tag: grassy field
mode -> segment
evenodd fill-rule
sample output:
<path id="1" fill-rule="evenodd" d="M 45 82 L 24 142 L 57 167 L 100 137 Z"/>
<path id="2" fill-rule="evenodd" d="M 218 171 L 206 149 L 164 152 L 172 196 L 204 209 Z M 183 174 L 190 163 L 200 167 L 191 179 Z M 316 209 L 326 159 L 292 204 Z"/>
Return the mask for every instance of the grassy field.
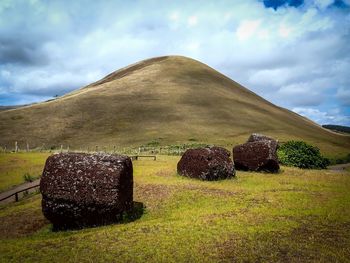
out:
<path id="1" fill-rule="evenodd" d="M 0 153 L 0 191 L 5 190 L 19 184 L 24 183 L 24 175 L 28 174 L 34 178 L 38 178 L 41 174 L 43 169 L 43 165 L 46 159 L 49 155 L 49 153 L 29 153 L 31 154 L 23 153 L 10 153 L 12 154 L 4 153 Z"/>
<path id="2" fill-rule="evenodd" d="M 212 182 L 206 182 L 181 177 L 176 174 L 176 165 L 179 157 L 159 156 L 158 161 L 134 161 L 134 200 L 143 204 L 145 208 L 142 217 L 132 222 L 66 232 L 52 232 L 49 224 L 41 214 L 40 195 L 36 195 L 16 203 L 0 207 L 0 262 L 6 262 L 242 262 L 350 262 L 350 173 L 299 169 L 283 167 L 279 174 L 250 173 L 238 171 L 235 179 Z M 28 154 L 27 159 L 37 159 L 43 166 L 44 158 Z"/>
<path id="3" fill-rule="evenodd" d="M 16 140 L 22 150 L 28 141 L 30 147 L 58 148 L 62 145 L 76 149 L 99 146 L 139 146 L 156 140 L 161 145 L 184 143 L 192 141 L 220 145 L 231 148 L 236 144 L 245 142 L 251 133 L 257 132 L 269 135 L 281 141 L 293 140 L 303 140 L 319 147 L 323 153 L 340 157 L 349 153 L 350 145 L 350 136 L 341 135 L 325 129 L 309 120 L 290 111 L 274 105 L 242 86 L 204 64 L 189 58 L 177 56 L 170 56 L 140 62 L 115 72 L 100 81 L 54 100 L 12 110 L 0 111 L 0 146 L 13 149 Z"/>

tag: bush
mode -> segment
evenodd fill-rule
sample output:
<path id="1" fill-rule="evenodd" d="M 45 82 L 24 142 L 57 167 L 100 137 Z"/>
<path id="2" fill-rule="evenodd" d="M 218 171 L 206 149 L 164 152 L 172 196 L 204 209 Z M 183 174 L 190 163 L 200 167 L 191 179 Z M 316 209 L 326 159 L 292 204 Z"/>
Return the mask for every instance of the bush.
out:
<path id="1" fill-rule="evenodd" d="M 25 182 L 32 182 L 36 179 L 28 173 L 25 173 L 23 176 Z"/>
<path id="2" fill-rule="evenodd" d="M 279 161 L 280 163 L 289 166 L 293 166 L 301 168 L 312 169 L 325 169 L 330 163 L 328 159 L 322 156 L 318 148 L 314 146 L 308 144 L 302 141 L 289 141 L 283 145 L 277 150 Z"/>
<path id="3" fill-rule="evenodd" d="M 350 154 L 347 154 L 347 155 L 341 158 L 334 159 L 330 160 L 331 162 L 331 164 L 343 164 L 350 163 Z"/>

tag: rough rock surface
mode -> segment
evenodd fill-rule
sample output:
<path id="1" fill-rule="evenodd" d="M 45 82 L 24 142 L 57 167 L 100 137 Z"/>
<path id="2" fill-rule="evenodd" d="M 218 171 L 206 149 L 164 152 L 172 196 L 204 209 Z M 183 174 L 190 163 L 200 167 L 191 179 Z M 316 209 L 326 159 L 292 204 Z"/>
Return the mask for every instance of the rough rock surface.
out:
<path id="1" fill-rule="evenodd" d="M 66 153 L 52 155 L 47 159 L 40 183 L 40 190 L 42 194 L 42 209 L 44 216 L 53 223 L 54 228 L 58 229 L 81 228 L 87 226 L 93 226 L 111 223 L 119 220 L 123 212 L 131 209 L 133 202 L 133 170 L 132 163 L 129 157 L 123 156 L 102 154 Z"/>
<path id="2" fill-rule="evenodd" d="M 208 147 L 206 148 L 190 149 L 185 152 L 180 160 L 177 165 L 177 170 L 180 175 L 196 178 L 209 181 L 230 178 L 235 176 L 235 172 L 233 163 L 230 157 L 230 152 L 223 148 L 219 147 Z"/>
<path id="3" fill-rule="evenodd" d="M 233 152 L 233 157 L 236 169 L 239 170 L 263 171 L 272 172 L 278 172 L 279 168 L 277 153 L 278 142 L 275 140 L 266 136 L 258 134 L 252 134 L 249 138 L 247 143 L 239 145 L 234 147 Z"/>
<path id="4" fill-rule="evenodd" d="M 266 140 L 274 141 L 278 142 L 276 140 L 272 138 L 261 134 L 255 133 L 254 133 L 249 136 L 251 137 L 249 137 L 247 142 L 265 141 Z"/>

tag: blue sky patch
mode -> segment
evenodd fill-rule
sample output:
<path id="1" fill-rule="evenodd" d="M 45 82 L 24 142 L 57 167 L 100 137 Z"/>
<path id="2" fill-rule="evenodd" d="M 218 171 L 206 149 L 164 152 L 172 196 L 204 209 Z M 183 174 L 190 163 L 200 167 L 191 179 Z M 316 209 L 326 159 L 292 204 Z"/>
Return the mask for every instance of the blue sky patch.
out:
<path id="1" fill-rule="evenodd" d="M 285 5 L 291 6 L 298 7 L 303 4 L 304 1 L 302 0 L 263 0 L 265 7 L 269 8 L 271 7 L 275 9 L 276 11 L 278 8 L 279 7 Z"/>

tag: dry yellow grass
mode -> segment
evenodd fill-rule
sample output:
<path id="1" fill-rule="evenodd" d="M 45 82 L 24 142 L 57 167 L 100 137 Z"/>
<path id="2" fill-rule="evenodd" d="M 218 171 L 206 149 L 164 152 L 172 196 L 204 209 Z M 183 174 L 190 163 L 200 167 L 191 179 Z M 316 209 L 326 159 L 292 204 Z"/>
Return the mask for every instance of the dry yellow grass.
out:
<path id="1" fill-rule="evenodd" d="M 275 137 L 282 141 L 293 139 L 302 140 L 318 146 L 323 153 L 334 156 L 348 154 L 350 147 L 350 136 L 339 135 L 324 129 L 311 121 L 283 108 L 277 107 L 206 65 L 188 58 L 176 56 L 147 60 L 122 69 L 93 84 L 52 101 L 0 112 L 0 145 L 13 146 L 17 140 L 22 148 L 27 140 L 31 147 L 68 145 L 73 148 L 101 145 L 136 146 L 156 140 L 163 145 L 188 142 L 189 140 L 222 145 L 228 147 L 244 142 L 251 132 L 258 132 Z"/>

